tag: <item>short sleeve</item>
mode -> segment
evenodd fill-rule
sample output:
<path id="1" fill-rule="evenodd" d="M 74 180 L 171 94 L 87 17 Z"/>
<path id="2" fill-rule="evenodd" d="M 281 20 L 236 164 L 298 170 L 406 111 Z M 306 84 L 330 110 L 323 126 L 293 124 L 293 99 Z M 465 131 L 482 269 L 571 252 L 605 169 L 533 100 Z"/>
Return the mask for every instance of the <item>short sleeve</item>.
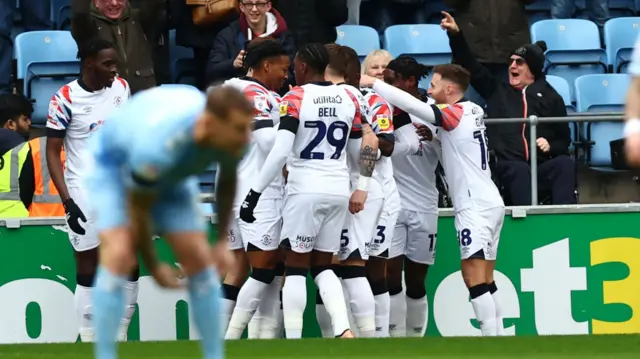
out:
<path id="1" fill-rule="evenodd" d="M 53 95 L 49 103 L 47 119 L 46 128 L 57 131 L 66 131 L 67 128 L 72 119 L 72 115 L 70 93 L 70 87 L 66 85 Z"/>
<path id="2" fill-rule="evenodd" d="M 354 119 L 352 125 L 351 133 L 354 134 L 361 133 L 363 123 L 370 123 L 367 120 L 367 116 L 370 116 L 369 106 L 364 98 L 361 93 L 352 94 L 352 91 L 347 90 L 345 91 L 353 102 L 355 106 L 355 110 Z"/>
<path id="3" fill-rule="evenodd" d="M 389 105 L 382 97 L 376 94 L 373 94 L 368 97 L 367 101 L 370 109 L 371 117 L 371 124 L 373 129 L 376 134 L 393 133 L 395 129 L 393 121 L 393 114 Z"/>
<path id="4" fill-rule="evenodd" d="M 280 118 L 289 117 L 299 120 L 300 116 L 301 106 L 304 93 L 304 89 L 301 87 L 296 87 L 290 91 L 284 96 L 280 105 Z"/>
<path id="5" fill-rule="evenodd" d="M 437 105 L 431 105 L 433 110 L 436 117 L 435 125 L 441 127 L 447 131 L 452 131 L 457 127 L 461 120 L 464 114 L 464 108 L 459 104 L 448 105 L 446 104 L 439 104 Z"/>
<path id="6" fill-rule="evenodd" d="M 271 116 L 271 111 L 274 105 L 270 99 L 270 95 L 268 91 L 260 86 L 256 85 L 249 85 L 243 89 L 243 93 L 249 102 L 251 102 L 253 106 L 253 117 L 254 125 L 253 127 L 254 131 L 264 128 L 273 127 L 273 119 Z"/>

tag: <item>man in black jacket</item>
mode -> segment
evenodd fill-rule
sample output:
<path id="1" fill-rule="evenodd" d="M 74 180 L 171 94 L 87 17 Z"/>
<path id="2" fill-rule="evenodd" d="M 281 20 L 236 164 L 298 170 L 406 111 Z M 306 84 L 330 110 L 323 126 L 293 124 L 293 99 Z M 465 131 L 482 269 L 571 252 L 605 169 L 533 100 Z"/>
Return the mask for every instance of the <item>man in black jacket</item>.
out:
<path id="1" fill-rule="evenodd" d="M 294 36 L 297 49 L 309 43 L 319 43 L 326 44 L 335 42 L 337 38 L 337 32 L 335 28 L 345 23 L 348 19 L 348 11 L 346 0 L 273 0 L 274 7 L 278 10 L 285 20 Z"/>
<path id="2" fill-rule="evenodd" d="M 450 14 L 445 12 L 441 25 L 448 33 L 454 61 L 467 69 L 471 74 L 471 84 L 487 103 L 489 118 L 521 118 L 533 115 L 540 117 L 563 117 L 567 115 L 564 103 L 560 95 L 547 82 L 543 73 L 545 44 L 541 42 L 522 46 L 511 53 L 510 58 L 508 83 L 496 79 L 472 54 L 460 29 Z M 504 189 L 505 200 L 510 205 L 531 205 L 531 199 L 529 141 L 529 123 L 510 123 L 488 126 L 489 148 L 493 150 L 497 159 L 497 176 Z M 575 189 L 575 173 L 573 160 L 568 156 L 568 148 L 571 141 L 568 123 L 542 123 L 537 125 L 537 135 L 538 181 L 540 190 L 551 192 L 551 204 L 576 204 Z"/>

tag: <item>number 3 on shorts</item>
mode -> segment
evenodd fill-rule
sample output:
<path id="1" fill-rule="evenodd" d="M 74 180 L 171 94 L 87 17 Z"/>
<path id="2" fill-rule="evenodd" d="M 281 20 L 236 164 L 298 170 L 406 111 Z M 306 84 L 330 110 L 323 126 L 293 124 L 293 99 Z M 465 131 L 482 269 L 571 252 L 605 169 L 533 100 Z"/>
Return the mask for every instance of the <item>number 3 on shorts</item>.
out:
<path id="1" fill-rule="evenodd" d="M 377 244 L 383 244 L 386 238 L 384 232 L 386 228 L 386 226 L 379 225 L 378 227 L 377 225 L 377 232 L 375 240 L 374 238 L 374 243 Z"/>

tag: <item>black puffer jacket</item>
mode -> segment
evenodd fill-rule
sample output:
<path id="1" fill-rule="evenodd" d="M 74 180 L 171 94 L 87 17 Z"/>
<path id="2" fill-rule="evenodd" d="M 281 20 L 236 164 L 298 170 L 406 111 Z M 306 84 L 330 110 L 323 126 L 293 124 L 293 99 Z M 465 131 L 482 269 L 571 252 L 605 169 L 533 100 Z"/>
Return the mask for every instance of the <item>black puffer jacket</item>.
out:
<path id="1" fill-rule="evenodd" d="M 318 42 L 324 44 L 332 43 L 336 41 L 337 37 L 336 27 L 345 23 L 348 18 L 348 12 L 346 0 L 272 0 L 273 5 L 280 13 L 285 20 L 290 30 L 293 34 L 297 48 L 309 43 L 313 43 Z"/>
<path id="2" fill-rule="evenodd" d="M 521 90 L 515 89 L 507 83 L 495 78 L 485 67 L 478 62 L 471 52 L 462 33 L 449 36 L 454 62 L 466 68 L 471 74 L 471 84 L 487 103 L 489 118 L 521 118 L 533 115 L 540 117 L 563 117 L 567 115 L 563 99 L 547 81 L 544 75 L 540 77 L 532 84 Z M 495 153 L 498 159 L 521 161 L 529 161 L 529 127 L 527 123 L 507 123 L 509 124 L 487 125 L 488 131 L 489 146 Z M 568 123 L 542 123 L 537 125 L 537 138 L 543 137 L 550 143 L 550 153 L 544 154 L 538 149 L 538 159 L 541 161 L 561 155 L 567 154 L 570 143 L 570 132 Z"/>

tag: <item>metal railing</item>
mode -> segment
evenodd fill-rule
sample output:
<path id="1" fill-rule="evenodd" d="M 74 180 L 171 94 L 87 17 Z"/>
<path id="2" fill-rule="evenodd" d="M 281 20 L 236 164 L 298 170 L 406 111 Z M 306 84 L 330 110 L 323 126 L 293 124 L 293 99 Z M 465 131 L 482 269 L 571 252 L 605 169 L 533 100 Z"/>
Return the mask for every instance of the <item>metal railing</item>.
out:
<path id="1" fill-rule="evenodd" d="M 571 116 L 563 117 L 538 117 L 534 115 L 524 118 L 497 118 L 485 119 L 485 124 L 523 123 L 528 123 L 530 127 L 529 132 L 529 147 L 531 175 L 531 192 L 532 206 L 538 206 L 538 187 L 537 174 L 538 170 L 537 155 L 537 124 L 544 123 L 563 122 L 567 123 L 574 122 L 580 123 L 585 122 L 620 122 L 624 120 L 624 114 L 620 112 L 613 112 L 591 113 L 572 113 Z"/>
<path id="2" fill-rule="evenodd" d="M 531 190 L 532 206 L 538 206 L 538 187 L 537 174 L 538 170 L 537 155 L 537 125 L 540 123 L 547 123 L 560 122 L 569 123 L 574 122 L 578 123 L 589 122 L 620 122 L 624 120 L 624 114 L 621 112 L 584 112 L 582 113 L 572 113 L 571 116 L 563 117 L 538 117 L 534 115 L 524 118 L 489 118 L 484 120 L 485 124 L 523 123 L 528 123 L 530 127 L 529 141 L 529 145 L 531 176 Z M 204 193 L 200 195 L 201 202 L 215 202 L 215 194 L 211 193 Z M 580 136 L 580 133 L 575 134 Z"/>

